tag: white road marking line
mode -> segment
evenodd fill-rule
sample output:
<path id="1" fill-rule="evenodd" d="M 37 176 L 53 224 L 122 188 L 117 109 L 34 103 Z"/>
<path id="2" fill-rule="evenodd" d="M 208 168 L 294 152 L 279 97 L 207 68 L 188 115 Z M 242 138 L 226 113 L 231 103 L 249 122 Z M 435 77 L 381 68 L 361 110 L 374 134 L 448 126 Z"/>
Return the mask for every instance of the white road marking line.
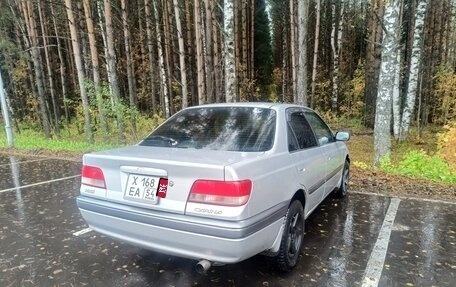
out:
<path id="1" fill-rule="evenodd" d="M 445 200 L 433 199 L 421 198 L 410 196 L 397 196 L 390 194 L 391 195 L 385 194 L 384 194 L 369 192 L 356 191 L 350 190 L 349 193 L 365 195 L 371 195 L 381 197 L 389 197 L 394 196 L 401 199 L 422 201 L 425 202 L 437 203 L 450 204 L 456 205 L 456 203 L 455 201 Z"/>
<path id="2" fill-rule="evenodd" d="M 391 232 L 397 212 L 399 204 L 401 200 L 398 198 L 392 198 L 381 228 L 375 245 L 370 256 L 364 275 L 362 282 L 362 287 L 377 287 L 380 279 L 383 268 Z"/>
<path id="3" fill-rule="evenodd" d="M 79 231 L 73 233 L 74 236 L 80 236 L 87 233 L 92 231 L 93 230 L 89 227 L 84 229 L 83 229 Z"/>
<path id="4" fill-rule="evenodd" d="M 43 159 L 27 160 L 14 162 L 17 164 L 29 163 L 34 162 L 43 161 L 48 159 L 44 158 Z M 6 166 L 10 166 L 11 164 L 12 163 L 7 163 L 5 164 L 1 164 L 0 167 Z"/>
<path id="5" fill-rule="evenodd" d="M 26 185 L 21 186 L 7 189 L 1 190 L 0 189 L 0 193 L 11 191 L 14 191 L 18 189 L 22 189 L 30 187 L 32 187 L 44 184 L 51 183 L 64 180 L 76 178 L 81 176 L 79 175 L 72 175 L 74 176 L 70 176 L 56 179 L 45 181 L 40 182 Z"/>

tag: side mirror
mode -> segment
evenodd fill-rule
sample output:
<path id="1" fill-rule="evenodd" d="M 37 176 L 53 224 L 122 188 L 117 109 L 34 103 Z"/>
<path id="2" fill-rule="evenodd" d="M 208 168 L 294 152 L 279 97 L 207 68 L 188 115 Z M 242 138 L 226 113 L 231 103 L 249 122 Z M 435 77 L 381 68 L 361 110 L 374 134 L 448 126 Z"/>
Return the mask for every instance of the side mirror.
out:
<path id="1" fill-rule="evenodd" d="M 339 132 L 337 132 L 335 137 L 337 141 L 348 141 L 350 139 L 350 135 L 349 132 L 341 131 Z"/>

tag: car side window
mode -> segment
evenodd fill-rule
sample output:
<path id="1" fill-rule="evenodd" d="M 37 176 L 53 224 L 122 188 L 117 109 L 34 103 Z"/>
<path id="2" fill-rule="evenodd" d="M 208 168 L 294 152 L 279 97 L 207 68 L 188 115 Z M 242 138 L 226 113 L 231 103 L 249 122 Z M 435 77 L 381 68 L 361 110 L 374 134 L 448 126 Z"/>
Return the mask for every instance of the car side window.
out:
<path id="1" fill-rule="evenodd" d="M 293 151 L 299 149 L 303 149 L 312 147 L 317 146 L 317 143 L 313 132 L 303 113 L 301 112 L 294 112 L 290 114 L 289 122 L 288 135 L 289 151 Z"/>
<path id="2" fill-rule="evenodd" d="M 319 145 L 324 145 L 335 141 L 334 136 L 332 132 L 329 128 L 317 114 L 309 111 L 305 113 L 305 114 L 317 137 L 317 139 L 319 143 Z"/>

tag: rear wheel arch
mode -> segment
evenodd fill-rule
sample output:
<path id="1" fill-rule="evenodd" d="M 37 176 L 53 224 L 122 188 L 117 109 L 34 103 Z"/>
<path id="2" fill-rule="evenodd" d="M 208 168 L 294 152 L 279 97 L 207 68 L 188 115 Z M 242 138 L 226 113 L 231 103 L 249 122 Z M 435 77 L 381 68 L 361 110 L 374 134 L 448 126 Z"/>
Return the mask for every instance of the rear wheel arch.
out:
<path id="1" fill-rule="evenodd" d="M 306 194 L 304 190 L 302 189 L 298 189 L 300 190 L 297 190 L 291 199 L 289 203 L 289 207 L 291 205 L 294 200 L 299 200 L 301 203 L 305 211 L 306 207 L 306 204 L 305 206 L 306 200 Z"/>
<path id="2" fill-rule="evenodd" d="M 305 192 L 300 188 L 293 196 L 291 200 L 285 217 L 284 230 L 281 235 L 280 246 L 278 251 L 275 256 L 276 265 L 279 270 L 286 272 L 291 271 L 297 264 L 301 255 L 303 245 L 303 241 L 305 224 Z"/>

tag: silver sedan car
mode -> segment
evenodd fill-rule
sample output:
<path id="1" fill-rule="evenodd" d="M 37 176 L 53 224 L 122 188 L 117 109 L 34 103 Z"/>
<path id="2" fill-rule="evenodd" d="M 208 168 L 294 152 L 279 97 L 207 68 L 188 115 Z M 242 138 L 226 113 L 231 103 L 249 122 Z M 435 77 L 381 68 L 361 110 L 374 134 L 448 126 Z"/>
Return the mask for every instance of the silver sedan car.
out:
<path id="1" fill-rule="evenodd" d="M 93 230 L 141 247 L 163 253 L 197 260 L 197 270 L 204 273 L 213 263 L 222 264 L 239 262 L 260 253 L 273 257 L 279 269 L 289 271 L 297 264 L 303 243 L 304 227 L 305 220 L 332 191 L 342 198 L 347 194 L 350 158 L 345 142 L 350 138 L 347 132 L 334 133 L 313 110 L 300 105 L 270 103 L 238 103 L 234 104 L 216 104 L 191 107 L 177 113 L 162 124 L 139 144 L 128 147 L 86 154 L 83 158 L 82 181 L 77 203 L 83 217 Z"/>

